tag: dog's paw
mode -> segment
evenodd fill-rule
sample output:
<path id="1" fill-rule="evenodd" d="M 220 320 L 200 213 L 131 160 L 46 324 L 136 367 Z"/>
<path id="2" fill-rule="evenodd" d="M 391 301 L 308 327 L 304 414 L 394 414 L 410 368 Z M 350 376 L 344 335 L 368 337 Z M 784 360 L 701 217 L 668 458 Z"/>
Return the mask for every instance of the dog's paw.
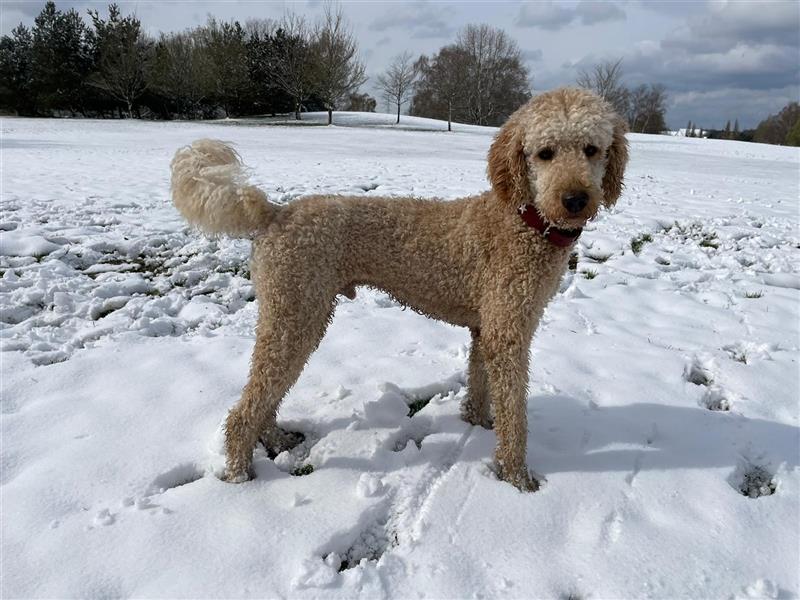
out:
<path id="1" fill-rule="evenodd" d="M 526 470 L 523 470 L 513 474 L 503 474 L 502 479 L 514 486 L 522 492 L 535 492 L 539 490 L 540 486 L 540 482 Z"/>
<path id="2" fill-rule="evenodd" d="M 254 478 L 253 477 L 252 474 L 247 471 L 230 472 L 230 470 L 226 470 L 223 480 L 228 483 L 232 483 L 237 484 L 246 482 Z"/>

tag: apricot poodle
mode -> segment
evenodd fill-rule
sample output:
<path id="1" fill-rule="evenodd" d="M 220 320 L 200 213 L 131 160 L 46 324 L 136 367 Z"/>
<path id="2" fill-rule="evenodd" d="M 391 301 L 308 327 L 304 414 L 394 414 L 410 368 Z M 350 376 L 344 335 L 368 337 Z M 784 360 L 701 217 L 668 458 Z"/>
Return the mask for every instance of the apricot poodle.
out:
<path id="1" fill-rule="evenodd" d="M 369 286 L 386 291 L 403 304 L 436 319 L 469 328 L 472 339 L 468 368 L 468 392 L 460 411 L 470 424 L 494 428 L 497 436 L 496 461 L 499 477 L 525 491 L 539 487 L 526 466 L 526 404 L 530 342 L 546 305 L 556 291 L 582 227 L 602 206 L 611 207 L 620 195 L 627 154 L 626 125 L 606 102 L 586 90 L 566 88 L 538 95 L 515 112 L 501 128 L 488 153 L 488 173 L 492 190 L 454 201 L 388 197 L 307 196 L 282 206 L 270 203 L 263 192 L 245 182 L 237 153 L 219 141 L 201 140 L 179 150 L 172 161 L 172 193 L 175 204 L 188 221 L 208 233 L 252 237 L 252 278 L 259 303 L 258 325 L 249 378 L 237 405 L 230 411 L 226 423 L 226 480 L 239 483 L 250 478 L 252 453 L 259 439 L 278 451 L 291 440 L 275 423 L 279 405 L 321 340 L 332 317 L 339 293 L 354 298 L 356 286 Z"/>

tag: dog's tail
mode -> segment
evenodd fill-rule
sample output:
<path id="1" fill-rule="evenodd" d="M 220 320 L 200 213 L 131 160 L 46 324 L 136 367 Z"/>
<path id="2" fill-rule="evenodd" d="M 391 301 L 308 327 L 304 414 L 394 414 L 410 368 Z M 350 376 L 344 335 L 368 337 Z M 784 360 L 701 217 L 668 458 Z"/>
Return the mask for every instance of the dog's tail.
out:
<path id="1" fill-rule="evenodd" d="M 254 186 L 248 185 L 238 154 L 229 146 L 217 140 L 203 139 L 177 151 L 171 163 L 172 180 L 171 187 L 174 204 L 189 223 L 210 234 L 227 234 L 234 237 L 246 237 L 266 228 L 276 215 L 279 207 L 268 202 L 266 194 Z"/>

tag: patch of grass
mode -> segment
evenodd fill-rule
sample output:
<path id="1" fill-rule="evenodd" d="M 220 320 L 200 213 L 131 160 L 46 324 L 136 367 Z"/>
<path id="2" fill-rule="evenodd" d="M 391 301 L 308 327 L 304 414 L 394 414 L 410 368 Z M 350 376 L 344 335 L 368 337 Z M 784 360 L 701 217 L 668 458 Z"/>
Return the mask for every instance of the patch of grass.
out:
<path id="1" fill-rule="evenodd" d="M 595 255 L 587 255 L 590 259 L 597 263 L 604 263 L 610 259 L 612 255 L 613 254 L 599 254 Z"/>
<path id="2" fill-rule="evenodd" d="M 653 241 L 652 235 L 648 233 L 644 233 L 631 239 L 631 248 L 634 254 L 637 255 L 641 252 L 642 247 L 647 243 L 649 243 Z"/>
<path id="3" fill-rule="evenodd" d="M 309 464 L 306 464 L 293 470 L 291 473 L 292 476 L 304 476 L 313 473 L 314 469 L 313 465 Z"/>
<path id="4" fill-rule="evenodd" d="M 755 299 L 760 298 L 763 296 L 763 291 L 759 290 L 760 291 L 752 292 L 746 292 L 745 294 L 745 298 L 751 299 Z"/>
<path id="5" fill-rule="evenodd" d="M 597 271 L 588 269 L 581 271 L 581 272 L 585 278 L 589 280 L 593 279 L 598 276 L 597 275 Z"/>
<path id="6" fill-rule="evenodd" d="M 578 253 L 573 251 L 570 255 L 568 265 L 568 269 L 571 271 L 576 271 L 577 269 L 578 261 L 579 257 Z"/>

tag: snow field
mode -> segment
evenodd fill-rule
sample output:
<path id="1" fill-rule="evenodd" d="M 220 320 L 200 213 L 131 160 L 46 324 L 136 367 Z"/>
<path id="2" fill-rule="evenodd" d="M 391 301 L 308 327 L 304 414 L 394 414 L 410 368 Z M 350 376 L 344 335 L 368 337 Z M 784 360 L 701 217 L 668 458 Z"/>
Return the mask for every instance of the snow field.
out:
<path id="1" fill-rule="evenodd" d="M 245 382 L 256 317 L 245 241 L 207 239 L 186 228 L 168 198 L 168 163 L 176 148 L 202 136 L 234 141 L 258 184 L 278 203 L 315 192 L 458 197 L 485 189 L 485 157 L 493 131 L 466 127 L 452 134 L 392 127 L 262 127 L 244 123 L 191 124 L 4 119 L 0 264 L 2 367 L 2 595 L 10 597 L 495 597 L 788 598 L 798 596 L 799 396 L 798 348 L 800 156 L 796 150 L 732 142 L 633 135 L 626 190 L 617 207 L 590 225 L 578 244 L 576 261 L 546 313 L 532 347 L 528 462 L 547 482 L 537 494 L 521 494 L 494 476 L 494 433 L 462 423 L 457 408 L 465 392 L 468 333 L 406 311 L 381 292 L 360 289 L 355 301 L 342 299 L 328 334 L 281 408 L 279 423 L 306 436 L 297 447 L 271 460 L 262 448 L 255 455 L 256 480 L 239 485 L 221 483 L 221 423 Z M 351 115 L 341 124 L 365 124 Z"/>

